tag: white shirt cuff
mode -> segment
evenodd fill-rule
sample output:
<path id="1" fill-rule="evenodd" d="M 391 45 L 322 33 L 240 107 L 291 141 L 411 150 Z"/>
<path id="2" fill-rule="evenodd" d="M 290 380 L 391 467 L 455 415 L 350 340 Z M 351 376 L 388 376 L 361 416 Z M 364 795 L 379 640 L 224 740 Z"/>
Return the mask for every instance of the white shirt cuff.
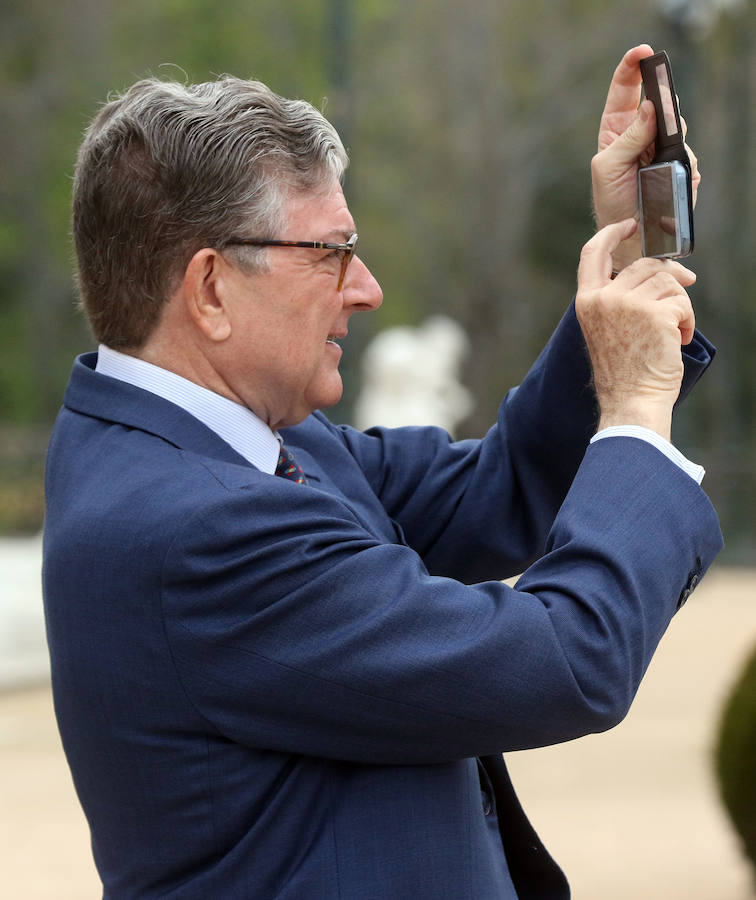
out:
<path id="1" fill-rule="evenodd" d="M 593 436 L 590 443 L 609 437 L 631 437 L 643 440 L 653 445 L 669 459 L 684 471 L 700 485 L 705 474 L 704 468 L 688 460 L 679 450 L 653 430 L 638 425 L 629 425 L 625 426 L 611 426 L 601 430 Z"/>

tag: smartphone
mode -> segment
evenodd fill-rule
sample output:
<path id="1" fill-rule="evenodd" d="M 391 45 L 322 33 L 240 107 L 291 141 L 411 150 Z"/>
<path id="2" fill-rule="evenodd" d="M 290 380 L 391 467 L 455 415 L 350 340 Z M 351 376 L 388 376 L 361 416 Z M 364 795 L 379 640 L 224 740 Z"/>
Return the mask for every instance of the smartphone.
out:
<path id="1" fill-rule="evenodd" d="M 644 256 L 659 258 L 680 258 L 692 254 L 694 243 L 692 180 L 690 162 L 685 146 L 676 94 L 668 55 L 664 50 L 640 62 L 645 96 L 653 102 L 656 114 L 657 132 L 654 157 L 650 165 L 638 170 L 638 188 L 642 252 Z"/>

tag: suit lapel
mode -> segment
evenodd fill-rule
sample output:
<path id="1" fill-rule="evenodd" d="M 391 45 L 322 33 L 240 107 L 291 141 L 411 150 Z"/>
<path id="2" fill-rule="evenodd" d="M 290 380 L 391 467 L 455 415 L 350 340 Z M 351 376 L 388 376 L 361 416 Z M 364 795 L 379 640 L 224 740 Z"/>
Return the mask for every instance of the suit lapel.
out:
<path id="1" fill-rule="evenodd" d="M 248 462 L 220 437 L 196 418 L 175 404 L 149 391 L 99 373 L 94 370 L 97 358 L 96 353 L 88 353 L 76 359 L 64 399 L 64 406 L 76 412 L 150 433 L 184 450 L 189 450 L 228 462 L 250 466 Z"/>

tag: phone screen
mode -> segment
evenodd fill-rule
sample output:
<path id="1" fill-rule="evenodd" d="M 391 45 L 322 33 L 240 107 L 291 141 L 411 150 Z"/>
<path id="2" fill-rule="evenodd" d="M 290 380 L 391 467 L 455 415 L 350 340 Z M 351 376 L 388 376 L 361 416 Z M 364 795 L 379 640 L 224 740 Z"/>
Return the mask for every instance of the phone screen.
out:
<path id="1" fill-rule="evenodd" d="M 643 255 L 651 257 L 676 257 L 686 255 L 692 251 L 692 235 L 690 231 L 687 197 L 687 174 L 684 166 L 679 161 L 654 165 L 639 170 Z"/>

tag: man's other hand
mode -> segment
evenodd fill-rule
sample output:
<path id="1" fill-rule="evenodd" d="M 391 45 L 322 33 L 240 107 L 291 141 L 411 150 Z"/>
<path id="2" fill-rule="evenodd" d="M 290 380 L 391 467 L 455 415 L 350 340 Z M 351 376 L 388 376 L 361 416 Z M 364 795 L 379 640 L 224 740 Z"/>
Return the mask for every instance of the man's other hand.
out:
<path id="1" fill-rule="evenodd" d="M 590 355 L 600 412 L 599 429 L 613 425 L 642 425 L 670 440 L 672 409 L 679 393 L 683 372 L 681 345 L 691 343 L 695 325 L 694 313 L 685 288 L 694 283 L 696 275 L 676 261 L 645 258 L 638 259 L 612 279 L 612 255 L 622 242 L 632 238 L 638 227 L 634 218 L 602 228 L 583 248 L 578 272 L 577 313 Z"/>
<path id="2" fill-rule="evenodd" d="M 649 164 L 654 154 L 654 141 L 656 134 L 656 122 L 653 104 L 647 99 L 640 104 L 642 80 L 640 70 L 640 61 L 654 53 L 647 43 L 628 50 L 614 72 L 601 119 L 598 140 L 598 151 L 591 164 L 594 213 L 598 229 L 631 217 L 638 218 L 638 199 L 637 174 L 639 167 Z M 614 268 L 620 270 L 641 256 L 640 236 L 637 232 L 618 247 L 614 255 Z M 696 156 L 686 144 L 691 166 L 694 206 L 700 179 Z M 683 134 L 687 134 L 687 125 L 682 118 Z"/>

